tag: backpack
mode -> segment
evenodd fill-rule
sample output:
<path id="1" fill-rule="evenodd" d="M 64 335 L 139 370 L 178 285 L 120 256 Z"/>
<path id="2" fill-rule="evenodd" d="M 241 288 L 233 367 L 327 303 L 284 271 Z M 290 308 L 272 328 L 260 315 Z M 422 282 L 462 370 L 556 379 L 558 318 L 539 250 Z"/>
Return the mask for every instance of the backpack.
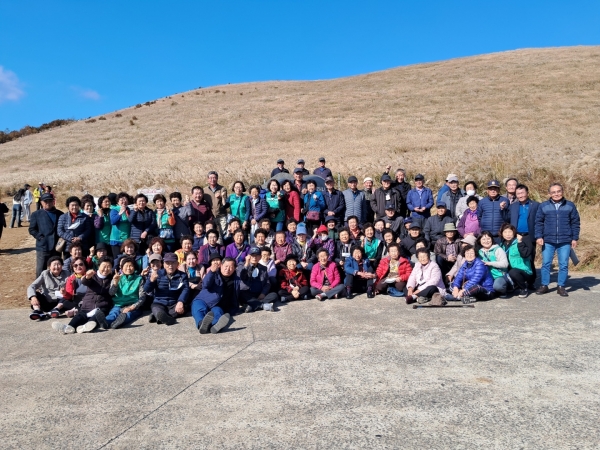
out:
<path id="1" fill-rule="evenodd" d="M 21 201 L 24 195 L 24 189 L 19 189 L 15 194 L 13 198 L 14 201 L 19 202 Z"/>

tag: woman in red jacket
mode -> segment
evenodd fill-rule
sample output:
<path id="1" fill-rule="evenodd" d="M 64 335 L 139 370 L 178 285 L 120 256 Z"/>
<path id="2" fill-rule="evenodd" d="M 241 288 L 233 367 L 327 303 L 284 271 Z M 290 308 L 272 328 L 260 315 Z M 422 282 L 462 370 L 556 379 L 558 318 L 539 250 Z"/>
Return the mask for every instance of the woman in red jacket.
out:
<path id="1" fill-rule="evenodd" d="M 297 257 L 292 253 L 285 258 L 285 267 L 279 270 L 277 278 L 280 288 L 278 292 L 282 302 L 301 299 L 307 299 L 311 297 L 309 284 L 302 269 L 297 268 L 299 262 Z"/>
<path id="2" fill-rule="evenodd" d="M 291 180 L 284 180 L 281 186 L 285 194 L 283 202 L 285 211 L 286 220 L 293 219 L 297 222 L 300 222 L 301 206 L 300 195 L 293 184 Z"/>
<path id="3" fill-rule="evenodd" d="M 377 277 L 375 288 L 378 293 L 387 293 L 395 297 L 400 297 L 404 295 L 404 290 L 409 277 L 412 271 L 411 265 L 408 259 L 400 256 L 400 247 L 396 244 L 391 244 L 388 248 L 389 257 L 381 259 L 376 271 Z"/>
<path id="4" fill-rule="evenodd" d="M 341 278 L 336 264 L 329 260 L 329 252 L 322 248 L 317 251 L 318 262 L 312 268 L 310 280 L 311 289 L 311 294 L 320 301 L 327 299 L 336 298 L 344 290 L 344 286 L 341 282 Z"/>

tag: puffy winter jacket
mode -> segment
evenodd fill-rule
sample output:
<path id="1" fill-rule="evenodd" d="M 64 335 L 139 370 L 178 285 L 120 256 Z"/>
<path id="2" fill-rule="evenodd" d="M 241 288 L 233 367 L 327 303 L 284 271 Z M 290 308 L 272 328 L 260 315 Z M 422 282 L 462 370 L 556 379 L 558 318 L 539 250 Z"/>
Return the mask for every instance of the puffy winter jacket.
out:
<path id="1" fill-rule="evenodd" d="M 359 262 L 353 257 L 345 258 L 344 269 L 345 273 L 348 274 L 354 275 L 360 270 L 359 266 Z M 368 259 L 364 258 L 362 262 L 363 266 L 363 272 L 367 272 L 372 268 Z"/>
<path id="2" fill-rule="evenodd" d="M 154 302 L 169 307 L 174 306 L 177 302 L 187 303 L 188 299 L 189 283 L 187 273 L 176 270 L 170 279 L 168 276 L 165 269 L 158 270 L 158 278 L 152 282 L 149 275 L 144 285 L 144 292 L 154 295 Z"/>
<path id="3" fill-rule="evenodd" d="M 84 213 L 80 211 L 73 221 L 71 214 L 68 212 L 59 217 L 57 231 L 59 236 L 67 241 L 66 250 L 68 253 L 71 247 L 73 238 L 77 237 L 81 239 L 82 246 L 85 254 L 89 248 L 89 236 L 94 232 L 92 220 Z"/>
<path id="4" fill-rule="evenodd" d="M 442 237 L 444 237 L 444 231 L 443 231 L 445 224 L 454 222 L 450 216 L 445 216 L 441 217 L 437 214 L 433 216 L 426 219 L 424 229 L 423 231 L 426 239 L 430 244 L 435 244 L 436 241 Z"/>
<path id="5" fill-rule="evenodd" d="M 465 261 L 458 271 L 457 275 L 453 281 L 452 286 L 461 289 L 470 289 L 476 286 L 481 286 L 489 291 L 493 291 L 493 284 L 494 280 L 490 272 L 480 259 L 476 258 L 474 261 L 470 262 Z"/>
<path id="6" fill-rule="evenodd" d="M 409 278 L 412 271 L 412 267 L 408 259 L 401 257 L 399 259 L 398 275 L 402 281 L 408 281 Z M 376 274 L 377 276 L 376 283 L 378 283 L 386 277 L 389 273 L 389 268 L 391 259 L 389 256 L 385 258 L 382 258 L 377 268 Z"/>
<path id="7" fill-rule="evenodd" d="M 89 279 L 84 276 L 81 281 L 82 284 L 87 287 L 87 289 L 83 297 L 81 304 L 81 311 L 91 311 L 97 308 L 101 309 L 106 312 L 106 310 L 112 308 L 113 304 L 112 298 L 109 293 L 111 281 L 112 281 L 112 274 L 103 279 L 99 278 L 97 274 L 96 274 Z"/>
<path id="8" fill-rule="evenodd" d="M 456 210 L 459 202 L 461 198 L 466 196 L 465 192 L 461 189 L 459 189 L 454 193 L 449 189 L 442 194 L 441 198 L 441 202 L 445 203 L 447 210 L 449 214 L 455 221 L 459 218 Z"/>
<path id="9" fill-rule="evenodd" d="M 333 189 L 331 193 L 327 191 L 323 191 L 323 196 L 325 200 L 326 206 L 324 213 L 325 217 L 327 217 L 329 212 L 333 212 L 335 216 L 339 223 L 343 219 L 345 210 L 345 202 L 343 194 L 339 190 Z"/>
<path id="10" fill-rule="evenodd" d="M 355 216 L 359 219 L 359 223 L 362 224 L 366 221 L 367 208 L 366 201 L 364 192 L 358 190 L 354 192 L 350 189 L 345 189 L 343 193 L 346 210 L 344 216 L 344 221 L 347 221 L 349 216 Z"/>
<path id="11" fill-rule="evenodd" d="M 296 269 L 294 272 L 286 268 L 283 268 L 278 272 L 277 279 L 279 283 L 280 289 L 285 290 L 291 293 L 294 286 L 304 287 L 309 285 L 303 270 Z"/>
<path id="12" fill-rule="evenodd" d="M 550 200 L 541 203 L 536 214 L 535 229 L 535 239 L 543 238 L 545 242 L 552 244 L 559 244 L 571 242 L 573 240 L 579 240 L 580 230 L 580 217 L 576 207 L 572 202 L 563 199 L 559 204 L 557 209 L 555 203 Z"/>
<path id="13" fill-rule="evenodd" d="M 489 231 L 493 236 L 497 236 L 502 225 L 508 221 L 509 209 L 509 200 L 503 196 L 498 196 L 493 200 L 488 196 L 487 196 L 481 200 L 478 205 L 478 216 L 480 227 L 482 231 Z M 505 208 L 501 210 L 499 205 L 503 202 L 507 203 L 506 204 Z"/>
<path id="14" fill-rule="evenodd" d="M 331 262 L 327 262 L 325 267 L 323 268 L 320 263 L 315 264 L 312 269 L 311 273 L 310 282 L 310 286 L 321 290 L 324 284 L 325 274 L 329 282 L 330 287 L 332 288 L 340 284 L 341 280 L 339 272 L 337 267 L 335 263 Z"/>
<path id="15" fill-rule="evenodd" d="M 141 234 L 144 232 L 151 234 L 156 231 L 155 212 L 147 207 L 143 210 L 134 210 L 129 214 L 128 219 L 131 224 L 130 238 L 138 243 L 141 242 Z"/>
<path id="16" fill-rule="evenodd" d="M 251 210 L 250 215 L 250 219 L 254 219 L 257 222 L 266 216 L 268 212 L 268 205 L 265 199 L 261 197 L 255 199 L 251 198 L 250 201 L 250 206 Z"/>
<path id="17" fill-rule="evenodd" d="M 194 299 L 195 300 L 202 300 L 210 309 L 221 303 L 221 305 L 225 311 L 230 311 L 237 308 L 239 304 L 238 296 L 240 288 L 240 278 L 236 273 L 232 274 L 234 285 L 233 291 L 234 295 L 233 301 L 229 304 L 222 304 L 224 288 L 224 281 L 219 272 L 215 273 L 211 270 L 208 270 L 202 282 L 202 289 Z"/>
<path id="18" fill-rule="evenodd" d="M 415 188 L 409 191 L 406 202 L 408 208 L 411 212 L 413 217 L 422 217 L 427 218 L 431 216 L 430 208 L 434 205 L 432 191 L 427 187 L 423 187 L 421 193 Z M 424 207 L 426 211 L 420 212 L 416 212 L 415 208 L 419 208 Z"/>
<path id="19" fill-rule="evenodd" d="M 270 291 L 271 285 L 267 268 L 263 265 L 259 264 L 253 267 L 250 263 L 248 266 L 240 264 L 237 268 L 237 273 L 241 280 L 241 289 L 252 293 L 258 295 L 262 294 L 267 295 Z M 254 269 L 258 270 L 257 276 L 253 276 Z"/>

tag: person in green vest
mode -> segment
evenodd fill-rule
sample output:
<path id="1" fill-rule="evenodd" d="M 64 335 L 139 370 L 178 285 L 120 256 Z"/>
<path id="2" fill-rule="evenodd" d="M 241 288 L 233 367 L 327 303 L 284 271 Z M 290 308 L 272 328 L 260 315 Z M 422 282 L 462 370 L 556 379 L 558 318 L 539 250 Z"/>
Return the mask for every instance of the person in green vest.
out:
<path id="1" fill-rule="evenodd" d="M 136 263 L 134 257 L 125 257 L 122 262 L 122 275 L 118 274 L 114 275 L 109 289 L 109 293 L 113 298 L 114 305 L 106 317 L 106 321 L 110 328 L 115 329 L 138 319 L 142 314 L 141 309 L 146 297 L 143 287 L 143 278 L 134 272 Z"/>
<path id="2" fill-rule="evenodd" d="M 105 195 L 98 198 L 98 206 L 97 214 L 93 214 L 94 226 L 96 232 L 95 241 L 97 243 L 105 243 L 110 249 L 110 237 L 112 229 L 112 225 L 110 221 L 110 214 L 111 208 L 110 199 Z M 116 258 L 117 254 L 112 254 L 113 259 Z"/>
<path id="3" fill-rule="evenodd" d="M 285 218 L 285 213 L 282 201 L 284 197 L 284 195 L 277 180 L 273 179 L 268 182 L 268 192 L 264 195 L 268 206 L 268 216 L 273 227 L 277 231 L 283 230 Z"/>
<path id="4" fill-rule="evenodd" d="M 479 247 L 479 257 L 487 267 L 494 281 L 493 290 L 499 294 L 500 298 L 505 298 L 509 285 L 507 274 L 508 266 L 508 260 L 504 251 L 499 246 L 494 243 L 494 236 L 487 230 L 482 232 L 477 240 Z"/>
<path id="5" fill-rule="evenodd" d="M 500 235 L 502 239 L 501 247 L 506 253 L 509 265 L 508 275 L 518 292 L 519 298 L 526 298 L 528 294 L 528 290 L 527 286 L 532 283 L 533 275 L 533 271 L 531 263 L 531 257 L 533 250 L 533 243 L 528 235 L 525 236 L 518 234 L 516 229 L 513 225 L 505 223 L 500 230 Z"/>
<path id="6" fill-rule="evenodd" d="M 250 197 L 245 194 L 246 190 L 244 183 L 241 181 L 236 181 L 233 186 L 233 193 L 228 198 L 226 207 L 229 208 L 232 216 L 240 220 L 243 230 L 247 233 L 250 229 L 250 222 L 251 208 Z"/>
<path id="7" fill-rule="evenodd" d="M 117 205 L 111 209 L 110 214 L 111 229 L 110 236 L 110 243 L 112 250 L 113 257 L 119 254 L 122 244 L 130 237 L 131 229 L 131 224 L 129 220 L 130 211 L 128 207 L 129 201 L 129 195 L 124 192 L 120 192 L 117 197 Z"/>
<path id="8" fill-rule="evenodd" d="M 172 210 L 166 207 L 166 199 L 161 193 L 154 196 L 153 201 L 156 207 L 154 214 L 155 225 L 158 235 L 165 243 L 167 252 L 175 252 L 175 245 L 176 241 L 173 228 L 176 224 L 176 220 Z"/>

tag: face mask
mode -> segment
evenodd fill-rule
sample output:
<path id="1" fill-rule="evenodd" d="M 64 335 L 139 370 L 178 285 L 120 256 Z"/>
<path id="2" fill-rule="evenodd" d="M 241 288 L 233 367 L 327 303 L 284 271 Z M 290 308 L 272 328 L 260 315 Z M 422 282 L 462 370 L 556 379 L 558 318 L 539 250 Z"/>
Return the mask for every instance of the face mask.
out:
<path id="1" fill-rule="evenodd" d="M 97 275 L 99 279 L 105 279 L 106 277 L 106 276 L 101 274 L 98 272 L 95 274 Z"/>
<path id="2" fill-rule="evenodd" d="M 252 277 L 254 278 L 258 277 L 259 273 L 259 272 L 258 268 L 254 268 L 254 270 L 252 272 Z"/>
<path id="3" fill-rule="evenodd" d="M 467 196 L 471 196 L 475 195 L 475 191 L 473 190 L 468 190 L 467 192 Z"/>
<path id="4" fill-rule="evenodd" d="M 329 236 L 327 235 L 322 235 L 321 238 L 322 242 L 323 241 L 329 240 L 328 239 Z"/>

